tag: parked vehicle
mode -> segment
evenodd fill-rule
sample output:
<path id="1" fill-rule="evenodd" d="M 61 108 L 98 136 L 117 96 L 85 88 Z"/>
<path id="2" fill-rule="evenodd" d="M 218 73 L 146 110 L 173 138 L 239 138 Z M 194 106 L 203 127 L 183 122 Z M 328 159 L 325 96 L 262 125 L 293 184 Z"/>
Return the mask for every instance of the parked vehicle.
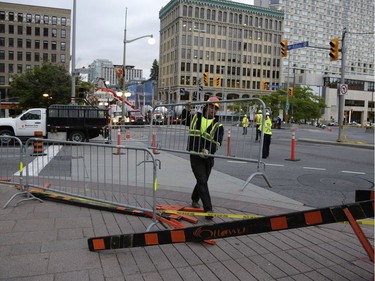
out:
<path id="1" fill-rule="evenodd" d="M 106 127 L 108 124 L 108 110 L 89 106 L 69 105 L 51 105 L 48 109 L 44 108 L 36 108 L 30 109 L 15 118 L 0 118 L 0 136 L 15 136 L 23 140 L 33 137 L 36 131 L 43 132 L 43 137 L 51 139 L 68 140 L 78 142 L 82 142 L 97 137 L 101 134 L 105 137 L 107 136 Z M 2 138 L 3 143 L 10 140 Z"/>

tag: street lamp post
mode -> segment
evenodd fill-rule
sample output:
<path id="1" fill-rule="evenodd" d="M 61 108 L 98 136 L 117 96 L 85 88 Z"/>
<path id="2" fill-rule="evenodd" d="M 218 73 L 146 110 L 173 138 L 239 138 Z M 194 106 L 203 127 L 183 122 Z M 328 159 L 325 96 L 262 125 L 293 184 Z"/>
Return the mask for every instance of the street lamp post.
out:
<path id="1" fill-rule="evenodd" d="M 125 93 L 126 77 L 126 44 L 129 43 L 130 43 L 143 38 L 149 38 L 148 43 L 151 45 L 155 44 L 155 39 L 154 39 L 152 34 L 148 35 L 145 35 L 129 40 L 128 41 L 126 36 L 127 28 L 126 30 L 127 24 L 127 7 L 125 10 L 125 25 L 124 32 L 123 59 L 123 74 L 124 78 L 123 78 L 122 105 L 122 120 L 125 120 L 125 104 L 124 97 Z"/>

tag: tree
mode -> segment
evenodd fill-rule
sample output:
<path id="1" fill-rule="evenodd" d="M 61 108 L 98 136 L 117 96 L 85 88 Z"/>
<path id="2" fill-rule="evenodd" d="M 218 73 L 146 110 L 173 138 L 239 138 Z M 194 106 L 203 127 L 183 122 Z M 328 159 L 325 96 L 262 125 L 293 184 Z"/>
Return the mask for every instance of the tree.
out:
<path id="1" fill-rule="evenodd" d="M 71 76 L 64 66 L 47 62 L 40 67 L 36 67 L 29 69 L 24 73 L 14 76 L 13 80 L 10 84 L 10 89 L 9 96 L 16 97 L 19 99 L 19 108 L 24 109 L 35 107 L 46 107 L 52 104 L 67 104 L 70 102 L 71 92 Z"/>
<path id="2" fill-rule="evenodd" d="M 155 59 L 153 62 L 150 74 L 150 79 L 153 80 L 157 81 L 158 80 L 159 72 L 159 68 L 158 61 Z"/>
<path id="3" fill-rule="evenodd" d="M 293 117 L 293 120 L 297 122 L 305 121 L 315 119 L 321 118 L 321 110 L 326 107 L 323 99 L 315 94 L 310 87 L 305 87 L 295 86 L 294 89 L 294 94 L 292 97 L 288 96 L 290 107 L 288 113 L 290 117 Z M 257 96 L 265 102 L 266 106 L 270 108 L 273 113 L 277 112 L 278 113 L 280 109 L 285 109 L 286 105 L 286 101 L 287 89 L 282 89 L 267 95 Z"/>

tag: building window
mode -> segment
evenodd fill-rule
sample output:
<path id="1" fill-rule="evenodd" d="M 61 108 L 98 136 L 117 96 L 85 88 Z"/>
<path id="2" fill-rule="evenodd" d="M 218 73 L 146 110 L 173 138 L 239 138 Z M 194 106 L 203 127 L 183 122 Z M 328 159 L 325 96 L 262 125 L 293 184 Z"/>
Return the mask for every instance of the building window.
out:
<path id="1" fill-rule="evenodd" d="M 8 28 L 8 33 L 10 34 L 14 34 L 14 25 L 9 25 Z"/>
<path id="2" fill-rule="evenodd" d="M 26 17 L 26 22 L 27 22 L 31 23 L 32 21 L 32 15 L 31 14 L 27 14 Z"/>
<path id="3" fill-rule="evenodd" d="M 31 61 L 31 52 L 26 52 L 26 61 Z"/>
<path id="4" fill-rule="evenodd" d="M 44 15 L 44 21 L 43 19 L 44 23 L 45 24 L 49 24 L 49 16 L 48 15 Z"/>
<path id="5" fill-rule="evenodd" d="M 5 33 L 5 24 L 0 24 L 0 33 Z"/>
<path id="6" fill-rule="evenodd" d="M 17 47 L 19 48 L 23 48 L 23 39 L 19 38 L 18 40 L 17 38 Z"/>
<path id="7" fill-rule="evenodd" d="M 56 16 L 52 16 L 52 24 L 55 25 L 57 24 L 57 17 Z"/>
<path id="8" fill-rule="evenodd" d="M 5 72 L 5 64 L 4 63 L 0 63 L 0 71 L 1 73 Z"/>
<path id="9" fill-rule="evenodd" d="M 57 29 L 55 28 L 53 28 L 51 32 L 52 32 L 52 37 L 57 37 Z"/>
<path id="10" fill-rule="evenodd" d="M 66 19 L 67 18 L 63 17 L 61 19 L 61 24 L 62 26 L 66 26 Z"/>
<path id="11" fill-rule="evenodd" d="M 0 76 L 0 85 L 5 85 L 5 76 Z"/>
<path id="12" fill-rule="evenodd" d="M 5 20 L 5 11 L 0 11 L 0 20 Z"/>
<path id="13" fill-rule="evenodd" d="M 4 50 L 0 50 L 0 60 L 4 60 L 5 58 L 5 51 Z"/>
<path id="14" fill-rule="evenodd" d="M 17 17 L 17 21 L 19 22 L 23 22 L 23 13 L 18 13 Z"/>
<path id="15" fill-rule="evenodd" d="M 48 35 L 49 31 L 48 33 L 49 29 L 47 28 L 43 28 L 43 35 L 44 37 L 48 37 Z"/>
<path id="16" fill-rule="evenodd" d="M 57 57 L 56 54 L 51 54 L 51 62 L 55 63 L 57 61 Z"/>
<path id="17" fill-rule="evenodd" d="M 8 60 L 14 60 L 14 52 L 13 51 L 9 51 L 8 54 Z"/>
<path id="18" fill-rule="evenodd" d="M 65 51 L 66 49 L 66 43 L 65 42 L 61 42 L 60 48 L 61 46 L 61 51 Z"/>
<path id="19" fill-rule="evenodd" d="M 0 37 L 0 47 L 5 47 L 5 38 L 4 37 Z"/>
<path id="20" fill-rule="evenodd" d="M 45 40 L 43 42 L 43 48 L 44 50 L 48 50 L 48 42 L 49 41 Z"/>
<path id="21" fill-rule="evenodd" d="M 67 30 L 63 29 L 61 31 L 61 38 L 66 38 L 66 31 Z"/>
<path id="22" fill-rule="evenodd" d="M 14 47 L 14 38 L 8 38 L 8 46 L 10 47 Z"/>
<path id="23" fill-rule="evenodd" d="M 48 61 L 48 53 L 43 53 L 43 61 Z"/>
<path id="24" fill-rule="evenodd" d="M 26 29 L 26 34 L 28 35 L 32 35 L 32 27 L 31 26 L 27 26 Z"/>
<path id="25" fill-rule="evenodd" d="M 10 73 L 14 73 L 14 65 L 13 64 L 9 64 L 8 67 L 8 72 Z"/>
<path id="26" fill-rule="evenodd" d="M 14 13 L 13 12 L 9 12 L 8 16 L 9 20 L 10 21 L 14 21 Z"/>
<path id="27" fill-rule="evenodd" d="M 61 54 L 60 57 L 60 61 L 61 63 L 65 63 L 66 57 L 64 54 Z"/>
<path id="28" fill-rule="evenodd" d="M 23 64 L 17 64 L 17 73 L 19 73 L 17 74 L 22 73 L 22 68 L 23 70 L 22 65 Z"/>
<path id="29" fill-rule="evenodd" d="M 40 55 L 37 51 L 35 54 L 34 52 L 34 60 L 35 62 L 39 62 L 40 60 Z"/>
<path id="30" fill-rule="evenodd" d="M 41 16 L 39 15 L 35 15 L 35 23 L 38 23 L 39 24 L 41 20 Z"/>
<path id="31" fill-rule="evenodd" d="M 17 31 L 18 35 L 22 35 L 23 33 L 23 26 L 17 26 Z"/>
<path id="32" fill-rule="evenodd" d="M 52 41 L 51 44 L 51 49 L 53 50 L 57 50 L 57 45 L 56 41 Z"/>
<path id="33" fill-rule="evenodd" d="M 32 47 L 32 43 L 31 39 L 27 39 L 26 42 L 26 48 L 31 48 Z"/>
<path id="34" fill-rule="evenodd" d="M 35 49 L 40 49 L 40 41 L 39 40 L 35 40 L 34 46 L 35 44 Z"/>
<path id="35" fill-rule="evenodd" d="M 21 52 L 17 52 L 17 59 L 18 61 L 22 61 L 23 59 L 23 53 Z"/>
<path id="36" fill-rule="evenodd" d="M 35 36 L 40 36 L 40 27 L 35 27 Z"/>

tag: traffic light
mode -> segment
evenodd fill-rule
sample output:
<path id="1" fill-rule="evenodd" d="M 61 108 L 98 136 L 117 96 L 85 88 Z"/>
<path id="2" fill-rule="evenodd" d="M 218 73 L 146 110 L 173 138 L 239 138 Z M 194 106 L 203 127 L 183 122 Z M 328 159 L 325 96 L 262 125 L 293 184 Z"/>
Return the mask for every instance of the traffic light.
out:
<path id="1" fill-rule="evenodd" d="M 335 38 L 331 39 L 330 43 L 329 43 L 331 47 L 330 50 L 329 57 L 330 55 L 330 61 L 337 61 L 339 58 L 339 38 Z"/>
<path id="2" fill-rule="evenodd" d="M 281 57 L 287 57 L 288 52 L 287 51 L 288 42 L 285 38 L 284 40 L 282 40 L 280 44 L 281 46 Z"/>
<path id="3" fill-rule="evenodd" d="M 268 82 L 265 80 L 262 81 L 261 89 L 264 90 L 268 90 Z"/>
<path id="4" fill-rule="evenodd" d="M 289 87 L 288 90 L 288 94 L 289 96 L 293 96 L 294 94 L 294 88 L 293 87 Z"/>
<path id="5" fill-rule="evenodd" d="M 209 73 L 208 72 L 204 72 L 203 75 L 203 81 L 205 86 L 208 86 L 209 80 Z"/>
<path id="6" fill-rule="evenodd" d="M 215 75 L 214 83 L 215 87 L 221 87 L 221 77 L 219 75 Z"/>

